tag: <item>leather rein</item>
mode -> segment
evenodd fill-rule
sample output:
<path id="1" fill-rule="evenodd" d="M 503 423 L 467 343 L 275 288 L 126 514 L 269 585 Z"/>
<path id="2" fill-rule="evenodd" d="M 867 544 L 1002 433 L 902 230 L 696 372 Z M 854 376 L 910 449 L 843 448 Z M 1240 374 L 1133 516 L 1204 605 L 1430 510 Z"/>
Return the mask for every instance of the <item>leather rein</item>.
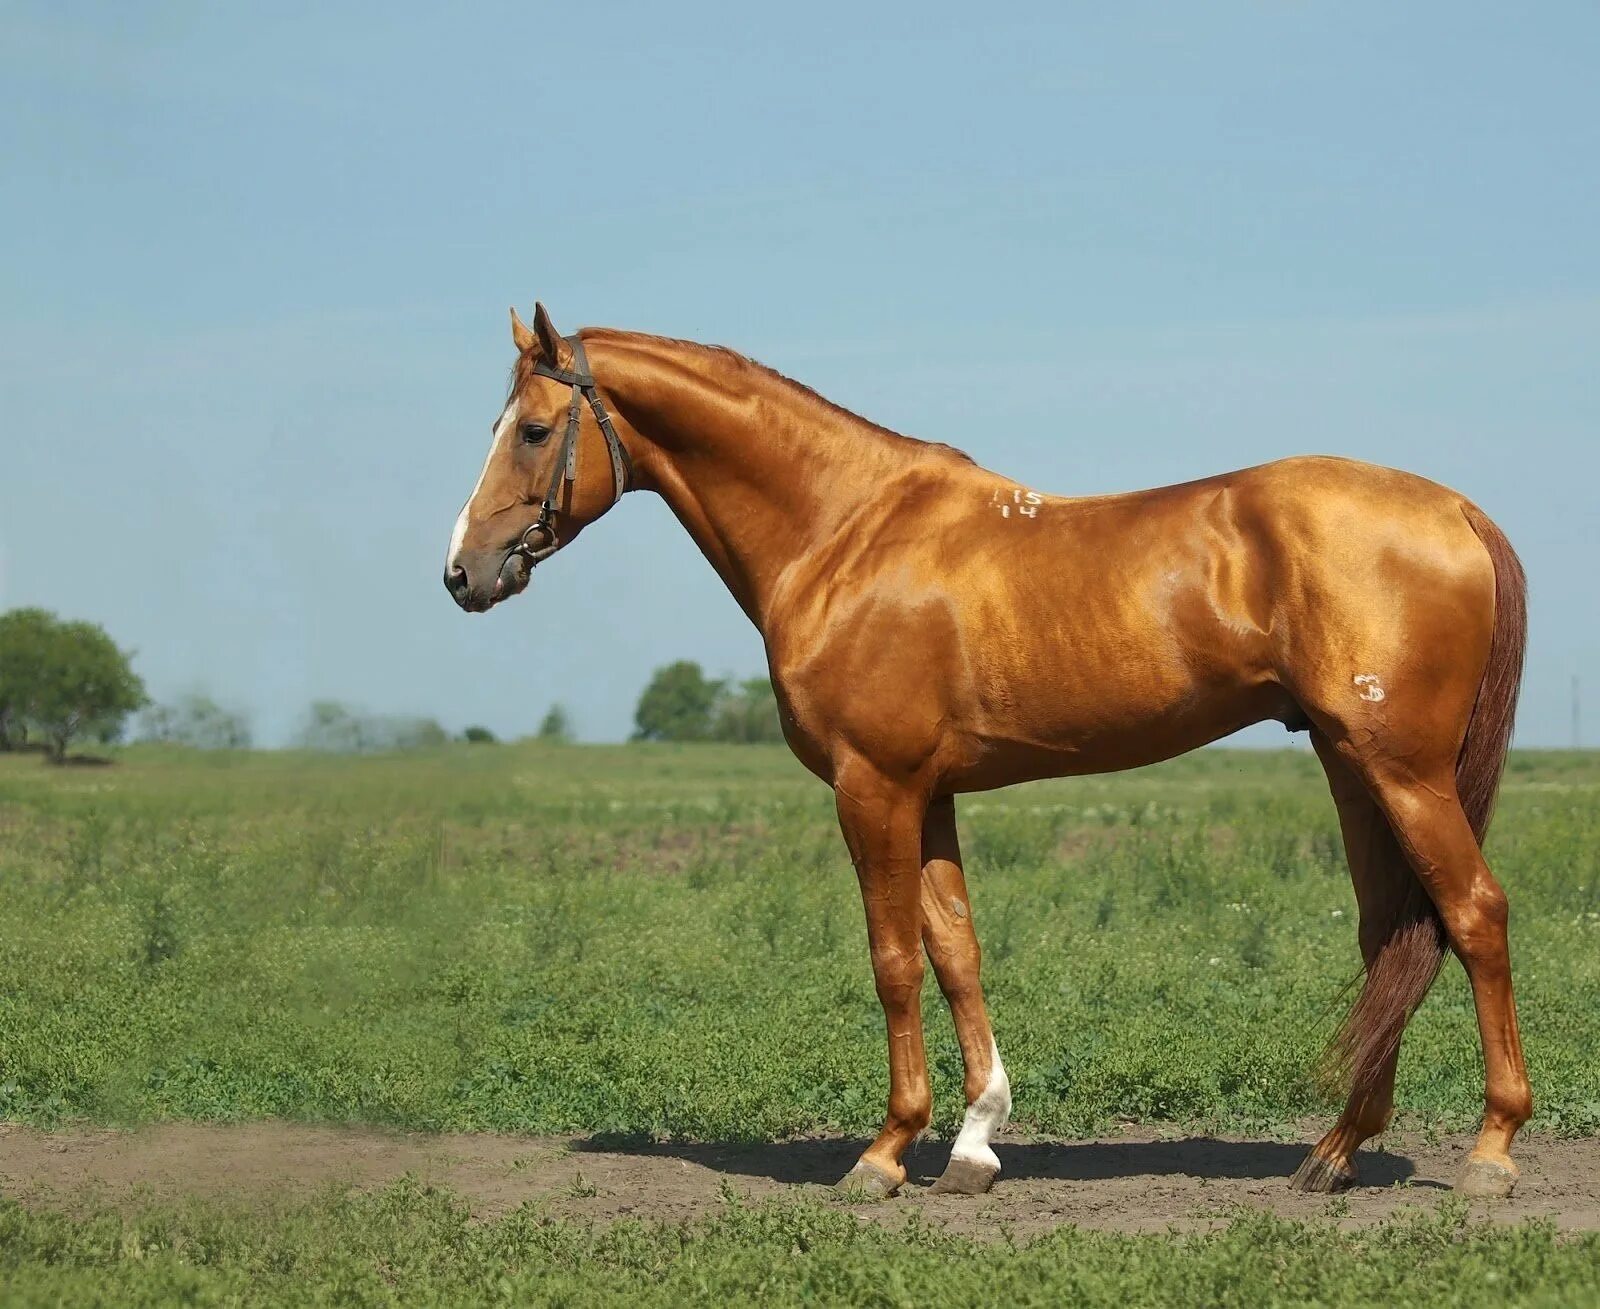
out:
<path id="1" fill-rule="evenodd" d="M 567 424 L 561 448 L 536 521 L 526 529 L 507 557 L 521 554 L 532 568 L 558 549 L 554 526 L 558 513 L 558 496 L 564 483 L 568 486 L 568 504 L 576 477 L 582 400 L 587 400 L 607 444 L 614 490 L 613 505 L 631 488 L 631 462 L 615 431 L 611 418 L 600 397 L 580 338 L 575 335 L 564 339 L 572 352 L 574 368 L 562 369 L 541 357 L 531 366 L 534 373 L 569 385 L 571 390 Z M 535 544 L 534 533 L 540 533 L 543 539 Z"/>

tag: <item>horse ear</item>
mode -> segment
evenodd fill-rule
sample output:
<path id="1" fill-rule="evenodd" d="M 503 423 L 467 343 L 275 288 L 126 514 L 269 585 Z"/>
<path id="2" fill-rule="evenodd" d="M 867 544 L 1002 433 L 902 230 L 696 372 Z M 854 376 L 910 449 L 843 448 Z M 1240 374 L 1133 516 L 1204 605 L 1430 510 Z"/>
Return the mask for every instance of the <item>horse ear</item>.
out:
<path id="1" fill-rule="evenodd" d="M 536 302 L 534 330 L 542 355 L 546 361 L 553 365 L 562 366 L 566 359 L 570 357 L 570 349 L 554 325 L 542 302 Z"/>
<path id="2" fill-rule="evenodd" d="M 520 318 L 514 306 L 510 310 L 513 341 L 519 354 L 526 353 L 531 349 L 535 341 L 535 335 Z"/>

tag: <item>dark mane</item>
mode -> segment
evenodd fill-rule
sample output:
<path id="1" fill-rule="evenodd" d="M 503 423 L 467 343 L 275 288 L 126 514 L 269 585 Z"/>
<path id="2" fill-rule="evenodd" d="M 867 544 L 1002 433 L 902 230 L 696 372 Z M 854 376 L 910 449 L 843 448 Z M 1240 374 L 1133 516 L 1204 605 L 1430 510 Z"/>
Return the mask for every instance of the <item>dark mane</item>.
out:
<path id="1" fill-rule="evenodd" d="M 862 425 L 882 436 L 923 448 L 947 452 L 968 463 L 974 462 L 966 452 L 946 443 L 929 441 L 906 435 L 865 418 L 823 396 L 811 387 L 729 347 L 639 332 L 600 328 L 581 330 L 604 332 L 655 344 L 707 354 L 741 368 L 748 369 L 777 383 L 803 403 L 822 410 L 832 416 L 845 418 Z M 533 363 L 531 355 L 523 355 L 514 367 L 511 386 L 514 391 L 525 379 Z"/>

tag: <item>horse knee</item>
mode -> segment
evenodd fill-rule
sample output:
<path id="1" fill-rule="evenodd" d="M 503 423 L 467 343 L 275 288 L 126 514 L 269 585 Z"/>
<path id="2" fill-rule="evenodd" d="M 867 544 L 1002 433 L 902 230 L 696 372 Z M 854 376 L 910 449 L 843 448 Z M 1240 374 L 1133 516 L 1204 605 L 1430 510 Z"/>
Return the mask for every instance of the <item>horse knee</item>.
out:
<path id="1" fill-rule="evenodd" d="M 918 1003 L 924 976 L 924 969 L 920 951 L 906 951 L 895 948 L 873 950 L 872 960 L 876 990 L 881 1003 L 886 1010 L 899 1010 Z"/>

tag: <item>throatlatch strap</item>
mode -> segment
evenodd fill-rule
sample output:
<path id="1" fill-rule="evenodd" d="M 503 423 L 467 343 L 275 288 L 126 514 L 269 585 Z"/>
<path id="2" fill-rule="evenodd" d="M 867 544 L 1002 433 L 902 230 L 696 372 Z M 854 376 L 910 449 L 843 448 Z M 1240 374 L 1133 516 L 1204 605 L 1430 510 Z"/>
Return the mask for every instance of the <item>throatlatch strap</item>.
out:
<path id="1" fill-rule="evenodd" d="M 619 501 L 631 485 L 631 462 L 615 431 L 611 418 L 601 399 L 588 364 L 582 340 L 574 335 L 567 340 L 573 351 L 578 374 L 588 379 L 586 384 L 578 384 L 593 412 L 607 444 L 612 468 L 614 492 L 613 504 Z"/>

